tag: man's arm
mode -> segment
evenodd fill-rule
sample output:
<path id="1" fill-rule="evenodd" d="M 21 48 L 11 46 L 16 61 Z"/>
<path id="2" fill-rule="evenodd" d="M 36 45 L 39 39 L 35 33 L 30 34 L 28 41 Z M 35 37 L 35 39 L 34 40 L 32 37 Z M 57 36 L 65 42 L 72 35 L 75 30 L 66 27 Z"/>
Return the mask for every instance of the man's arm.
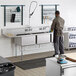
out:
<path id="1" fill-rule="evenodd" d="M 64 19 L 61 18 L 59 22 L 60 22 L 60 26 L 63 30 L 64 26 L 64 22 L 65 23 Z"/>
<path id="2" fill-rule="evenodd" d="M 63 27 L 64 29 L 65 20 L 63 18 Z"/>
<path id="3" fill-rule="evenodd" d="M 53 31 L 55 27 L 55 20 L 53 20 L 51 27 L 51 31 Z"/>

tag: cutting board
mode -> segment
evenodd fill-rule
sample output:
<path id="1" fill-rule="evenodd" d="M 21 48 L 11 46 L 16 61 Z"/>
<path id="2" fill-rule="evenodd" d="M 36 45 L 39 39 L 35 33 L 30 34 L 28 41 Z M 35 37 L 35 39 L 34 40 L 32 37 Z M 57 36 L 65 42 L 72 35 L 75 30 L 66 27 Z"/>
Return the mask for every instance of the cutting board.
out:
<path id="1" fill-rule="evenodd" d="M 69 54 L 64 54 L 66 55 L 66 59 L 72 61 L 72 62 L 76 62 L 76 53 L 67 53 Z"/>

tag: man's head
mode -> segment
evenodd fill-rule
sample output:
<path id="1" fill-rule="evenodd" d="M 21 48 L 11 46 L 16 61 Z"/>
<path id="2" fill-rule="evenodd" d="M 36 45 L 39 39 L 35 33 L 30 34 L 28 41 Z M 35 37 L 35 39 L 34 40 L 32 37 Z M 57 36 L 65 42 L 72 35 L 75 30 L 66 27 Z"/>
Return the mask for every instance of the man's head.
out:
<path id="1" fill-rule="evenodd" d="M 60 12 L 58 11 L 56 11 L 55 14 L 56 17 L 60 15 Z"/>

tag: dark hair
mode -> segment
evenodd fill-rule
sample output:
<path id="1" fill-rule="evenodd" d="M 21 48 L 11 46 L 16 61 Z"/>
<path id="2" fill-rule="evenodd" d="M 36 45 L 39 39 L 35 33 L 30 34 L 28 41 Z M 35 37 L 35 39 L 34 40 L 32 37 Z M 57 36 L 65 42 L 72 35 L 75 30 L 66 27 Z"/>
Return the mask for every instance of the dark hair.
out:
<path id="1" fill-rule="evenodd" d="M 55 14 L 60 14 L 60 12 L 58 11 L 56 11 Z"/>

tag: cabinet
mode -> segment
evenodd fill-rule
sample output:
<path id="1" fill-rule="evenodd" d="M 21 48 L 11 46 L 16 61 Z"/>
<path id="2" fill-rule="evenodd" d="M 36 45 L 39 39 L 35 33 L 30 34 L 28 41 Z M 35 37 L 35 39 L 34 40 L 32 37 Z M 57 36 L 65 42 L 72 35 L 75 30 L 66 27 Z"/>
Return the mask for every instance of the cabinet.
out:
<path id="1" fill-rule="evenodd" d="M 50 43 L 50 33 L 46 34 L 48 33 L 44 34 L 41 34 L 37 35 L 37 44 L 48 43 Z"/>
<path id="2" fill-rule="evenodd" d="M 15 44 L 22 46 L 31 45 L 35 44 L 35 35 L 27 35 L 23 36 L 15 38 Z"/>
<path id="3" fill-rule="evenodd" d="M 52 42 L 53 38 L 52 40 L 52 33 L 42 33 L 40 34 L 33 34 L 27 35 L 23 35 L 19 37 L 15 37 L 14 40 L 15 38 L 15 53 L 17 57 L 17 45 L 21 46 L 21 61 L 23 56 L 23 50 L 24 52 L 23 47 L 31 45 L 39 45 Z"/>
<path id="4" fill-rule="evenodd" d="M 57 63 L 57 59 L 55 58 L 47 58 L 46 61 L 46 76 L 76 76 L 76 62 L 66 61 L 69 63 L 65 64 L 59 64 Z"/>
<path id="5" fill-rule="evenodd" d="M 20 37 L 16 37 L 15 40 L 15 44 L 22 46 L 31 45 L 38 44 L 42 44 L 49 43 L 53 41 L 52 36 L 52 34 L 50 33 L 43 33 L 41 34 L 37 34 L 29 35 L 25 35 Z"/>
<path id="6" fill-rule="evenodd" d="M 76 27 L 69 27 L 66 33 L 64 33 L 64 48 L 67 49 L 76 48 Z"/>

